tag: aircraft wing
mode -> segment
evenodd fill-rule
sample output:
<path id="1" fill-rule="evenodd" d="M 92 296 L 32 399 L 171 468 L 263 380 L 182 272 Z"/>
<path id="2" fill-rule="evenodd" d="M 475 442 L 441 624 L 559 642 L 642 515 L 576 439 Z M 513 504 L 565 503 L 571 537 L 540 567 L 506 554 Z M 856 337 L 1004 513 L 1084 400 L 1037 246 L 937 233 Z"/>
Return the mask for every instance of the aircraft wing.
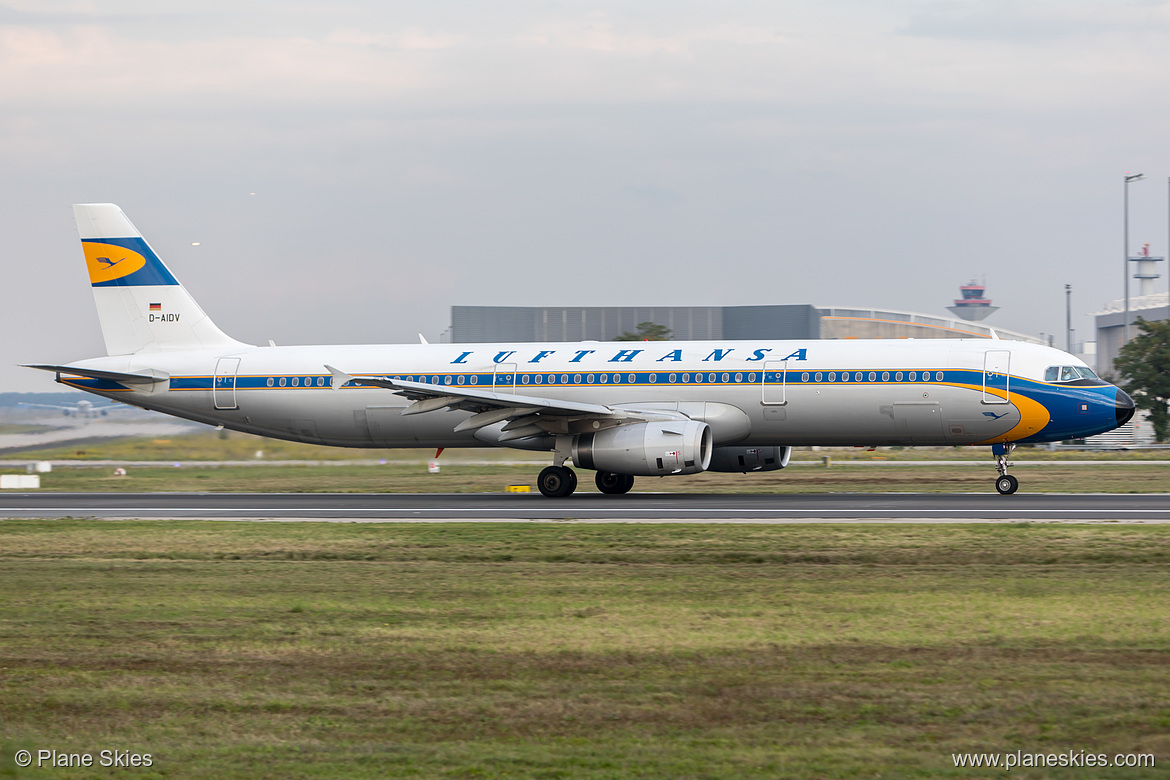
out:
<path id="1" fill-rule="evenodd" d="M 413 401 L 401 414 L 408 415 L 425 413 L 445 408 L 472 411 L 473 415 L 455 427 L 454 432 L 476 429 L 506 421 L 499 443 L 538 434 L 568 432 L 568 423 L 583 420 L 607 419 L 617 424 L 634 418 L 639 420 L 676 416 L 537 396 L 494 392 L 477 388 L 428 384 L 385 377 L 353 376 L 326 364 L 333 377 L 332 386 L 335 391 L 347 385 L 373 386 L 386 388 Z"/>

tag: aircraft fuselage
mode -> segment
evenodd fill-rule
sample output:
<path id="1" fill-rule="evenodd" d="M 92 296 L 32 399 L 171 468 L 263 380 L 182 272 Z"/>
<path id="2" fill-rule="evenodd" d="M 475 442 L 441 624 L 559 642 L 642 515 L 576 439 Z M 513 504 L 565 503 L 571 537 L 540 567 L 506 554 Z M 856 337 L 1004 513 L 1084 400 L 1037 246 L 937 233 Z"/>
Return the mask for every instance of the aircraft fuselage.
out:
<path id="1" fill-rule="evenodd" d="M 1045 367 L 1067 363 L 1071 357 L 1055 349 L 1026 343 L 977 339 L 916 341 L 785 341 L 556 343 L 253 347 L 224 352 L 200 350 L 92 359 L 72 365 L 130 372 L 147 369 L 168 373 L 170 380 L 146 386 L 125 386 L 109 380 L 65 377 L 66 384 L 125 402 L 202 422 L 276 438 L 348 447 L 489 446 L 495 443 L 471 431 L 453 432 L 470 412 L 441 410 L 403 417 L 410 402 L 386 388 L 347 384 L 337 391 L 327 365 L 338 366 L 350 375 L 402 379 L 455 389 L 469 388 L 642 409 L 682 409 L 686 416 L 703 420 L 702 404 L 726 405 L 743 412 L 732 420 L 709 419 L 715 444 L 799 446 L 814 445 L 957 445 L 1055 441 L 1094 435 L 1118 425 L 1118 389 L 1104 382 L 1065 384 L 1043 381 Z"/>

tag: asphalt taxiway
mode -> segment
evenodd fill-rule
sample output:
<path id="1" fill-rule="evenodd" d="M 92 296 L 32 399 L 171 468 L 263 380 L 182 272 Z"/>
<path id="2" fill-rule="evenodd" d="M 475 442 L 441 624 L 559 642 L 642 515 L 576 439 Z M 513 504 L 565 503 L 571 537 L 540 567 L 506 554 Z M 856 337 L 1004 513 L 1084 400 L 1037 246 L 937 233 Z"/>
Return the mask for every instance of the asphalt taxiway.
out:
<path id="1" fill-rule="evenodd" d="M 795 494 L 741 495 L 635 493 L 617 497 L 584 492 L 564 499 L 549 499 L 537 494 L 323 494 L 233 493 L 0 493 L 0 518 L 58 517 L 283 521 L 381 522 L 522 521 L 569 522 L 794 523 L 845 522 L 960 523 L 1031 522 L 1170 523 L 1170 494 L 1018 494 L 1006 497 L 995 494 Z"/>

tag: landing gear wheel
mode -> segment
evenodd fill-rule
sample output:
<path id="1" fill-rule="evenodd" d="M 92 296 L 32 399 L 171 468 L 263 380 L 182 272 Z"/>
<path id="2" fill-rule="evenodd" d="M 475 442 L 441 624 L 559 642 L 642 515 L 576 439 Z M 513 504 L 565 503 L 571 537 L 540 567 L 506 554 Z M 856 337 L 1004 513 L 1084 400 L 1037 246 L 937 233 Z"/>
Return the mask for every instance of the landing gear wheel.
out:
<path id="1" fill-rule="evenodd" d="M 538 488 L 544 496 L 557 498 L 569 496 L 574 490 L 577 482 L 575 473 L 571 469 L 561 466 L 549 466 L 542 470 L 538 477 Z"/>
<path id="2" fill-rule="evenodd" d="M 1011 465 L 1008 461 L 1008 456 L 1016 447 L 1016 443 L 1000 443 L 993 445 L 992 450 L 996 458 L 997 470 L 999 474 L 995 484 L 997 492 L 1003 495 L 1013 494 L 1017 491 L 1019 484 L 1015 477 L 1008 474 L 1008 470 Z"/>
<path id="3" fill-rule="evenodd" d="M 595 478 L 595 483 L 599 491 L 606 494 L 615 495 L 623 494 L 629 491 L 632 487 L 634 483 L 634 477 L 630 475 L 619 474 L 611 472 L 598 471 Z"/>
<path id="4" fill-rule="evenodd" d="M 1004 475 L 998 477 L 995 484 L 997 492 L 1003 495 L 1008 495 L 1013 494 L 1017 491 L 1019 484 L 1017 478 L 1011 475 Z"/>

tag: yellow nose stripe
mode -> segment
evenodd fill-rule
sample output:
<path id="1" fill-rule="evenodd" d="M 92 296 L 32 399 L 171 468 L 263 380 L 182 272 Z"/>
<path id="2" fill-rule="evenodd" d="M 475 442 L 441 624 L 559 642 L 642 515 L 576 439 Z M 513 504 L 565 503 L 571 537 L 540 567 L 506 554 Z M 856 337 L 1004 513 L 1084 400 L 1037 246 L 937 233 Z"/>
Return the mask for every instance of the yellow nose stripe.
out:
<path id="1" fill-rule="evenodd" d="M 1020 393 L 1010 392 L 1007 396 L 1009 401 L 1019 410 L 1021 418 L 1019 423 L 1006 433 L 979 443 L 986 444 L 1009 442 L 1016 441 L 1038 433 L 1048 424 L 1051 419 L 1050 411 L 1042 404 Z M 1002 390 L 995 389 L 987 391 L 1002 397 L 1006 396 Z"/>

